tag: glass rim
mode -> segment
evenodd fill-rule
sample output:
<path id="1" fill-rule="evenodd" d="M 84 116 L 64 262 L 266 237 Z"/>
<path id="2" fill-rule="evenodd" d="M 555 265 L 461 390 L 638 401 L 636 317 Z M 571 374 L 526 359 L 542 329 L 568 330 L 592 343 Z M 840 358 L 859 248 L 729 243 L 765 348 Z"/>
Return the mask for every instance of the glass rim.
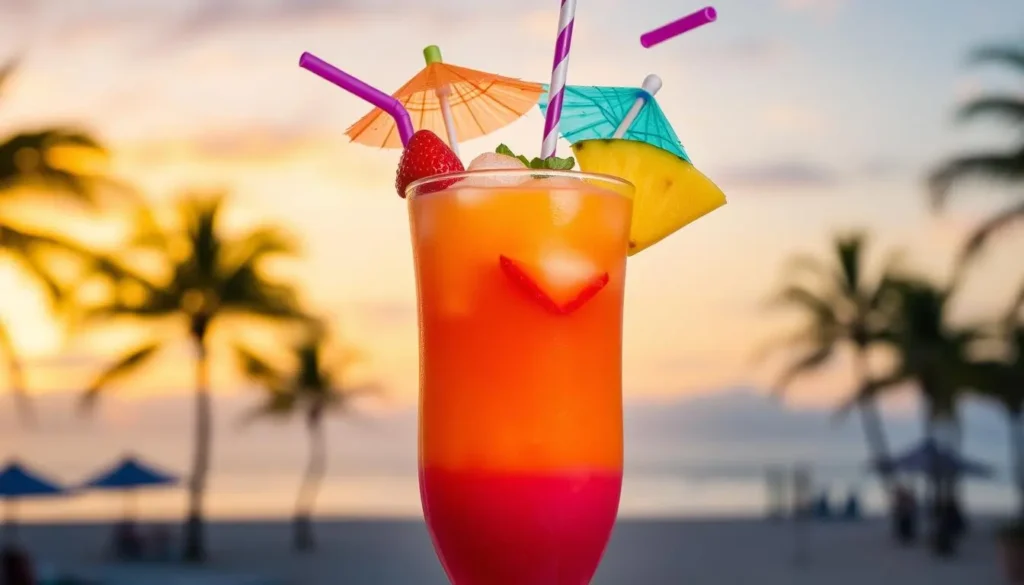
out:
<path id="1" fill-rule="evenodd" d="M 597 173 L 591 173 L 571 170 L 551 169 L 538 169 L 482 169 L 461 171 L 441 174 L 415 180 L 405 187 L 405 195 L 408 200 L 419 196 L 415 193 L 424 186 L 443 181 L 457 181 L 468 178 L 490 175 L 495 176 L 538 175 L 545 177 L 564 177 L 584 181 L 588 180 L 606 183 L 635 192 L 636 188 L 634 184 L 627 180 L 613 175 Z M 483 188 L 512 188 L 517 185 L 496 185 L 492 187 Z"/>

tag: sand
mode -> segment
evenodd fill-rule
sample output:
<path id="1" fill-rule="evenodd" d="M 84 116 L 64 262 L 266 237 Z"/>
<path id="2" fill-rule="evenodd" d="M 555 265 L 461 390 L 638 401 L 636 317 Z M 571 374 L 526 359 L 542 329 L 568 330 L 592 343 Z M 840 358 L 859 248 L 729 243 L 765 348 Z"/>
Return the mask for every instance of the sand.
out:
<path id="1" fill-rule="evenodd" d="M 808 525 L 801 541 L 792 524 L 755 520 L 621 520 L 593 585 L 820 585 L 1003 585 L 990 524 L 977 521 L 955 560 L 942 561 L 931 557 L 921 545 L 903 550 L 890 542 L 884 523 L 877 521 Z M 390 520 L 336 520 L 318 524 L 319 552 L 300 556 L 290 552 L 288 524 L 281 522 L 223 522 L 210 525 L 211 561 L 204 572 L 269 577 L 276 583 L 295 585 L 447 585 L 433 552 L 424 525 L 416 521 Z M 32 525 L 21 527 L 21 540 L 43 559 L 63 568 L 93 573 L 118 570 L 102 562 L 102 544 L 110 533 L 105 525 Z M 186 576 L 182 583 L 199 583 L 177 565 L 145 567 L 156 576 Z M 154 578 L 153 585 L 166 581 Z M 136 570 L 122 567 L 121 572 Z"/>

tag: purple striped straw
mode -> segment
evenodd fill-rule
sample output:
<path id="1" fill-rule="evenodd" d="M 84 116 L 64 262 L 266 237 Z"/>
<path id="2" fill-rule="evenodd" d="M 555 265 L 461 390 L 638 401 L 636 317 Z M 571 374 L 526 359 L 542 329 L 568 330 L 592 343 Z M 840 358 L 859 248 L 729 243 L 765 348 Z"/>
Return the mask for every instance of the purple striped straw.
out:
<path id="1" fill-rule="evenodd" d="M 541 158 L 548 158 L 555 155 L 557 146 L 559 123 L 563 104 L 576 6 L 576 0 L 561 0 L 558 33 L 555 49 L 551 79 L 548 89 L 548 101 L 541 154 Z"/>

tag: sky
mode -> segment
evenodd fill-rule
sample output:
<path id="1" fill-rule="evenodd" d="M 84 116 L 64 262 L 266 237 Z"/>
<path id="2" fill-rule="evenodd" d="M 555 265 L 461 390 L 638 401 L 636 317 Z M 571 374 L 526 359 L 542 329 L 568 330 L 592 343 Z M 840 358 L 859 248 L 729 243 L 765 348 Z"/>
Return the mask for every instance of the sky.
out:
<path id="1" fill-rule="evenodd" d="M 994 68 L 969 66 L 968 51 L 989 42 L 1015 42 L 1024 34 L 1024 13 L 1016 0 L 935 3 L 930 0 L 719 0 L 717 22 L 648 50 L 638 44 L 640 34 L 703 6 L 685 1 L 580 0 L 570 61 L 569 84 L 638 85 L 647 73 L 657 72 L 666 83 L 658 98 L 697 167 L 723 187 L 730 203 L 630 260 L 626 300 L 624 367 L 624 398 L 631 403 L 698 396 L 740 386 L 764 391 L 779 364 L 753 364 L 754 349 L 794 323 L 791 316 L 765 313 L 761 304 L 781 277 L 779 267 L 793 253 L 823 253 L 836 233 L 862 229 L 870 232 L 872 266 L 898 248 L 918 270 L 942 279 L 970 227 L 1009 199 L 990 184 L 971 187 L 942 216 L 928 212 L 923 184 L 928 168 L 952 153 L 1007 144 L 1015 137 L 992 125 L 955 125 L 955 106 L 985 91 L 1022 91 L 1019 81 Z M 0 96 L 0 133 L 60 123 L 88 128 L 112 147 L 114 171 L 160 203 L 187 189 L 224 188 L 231 190 L 230 226 L 238 227 L 272 220 L 300 235 L 305 254 L 281 272 L 298 283 L 305 299 L 372 357 L 368 372 L 388 388 L 390 408 L 407 409 L 416 399 L 417 360 L 414 283 L 405 204 L 393 191 L 397 153 L 350 144 L 343 131 L 368 110 L 365 104 L 297 67 L 298 55 L 308 50 L 382 89 L 395 89 L 422 67 L 422 47 L 439 43 L 448 62 L 547 83 L 559 5 L 551 0 L 509 2 L 386 0 L 0 0 L 0 58 L 21 57 L 18 73 Z M 0 267 L 0 311 L 27 360 L 34 393 L 69 395 L 118 350 L 117 343 L 64 339 L 35 292 L 8 267 Z M 1024 238 L 1011 234 L 999 241 L 974 269 L 956 310 L 965 320 L 1000 311 L 1024 276 L 1019 264 Z M 133 401 L 187 400 L 189 353 L 182 346 L 118 391 L 122 396 L 106 408 L 106 424 L 142 429 L 160 414 L 118 416 Z M 787 402 L 794 409 L 823 409 L 848 389 L 847 363 L 842 362 L 795 386 Z M 518 152 L 539 152 L 543 120 L 536 110 L 503 130 L 462 145 L 465 160 L 504 141 Z M 225 360 L 220 360 L 214 386 L 224 397 L 246 391 Z M 44 408 L 44 418 L 61 421 L 71 416 L 58 396 Z"/>

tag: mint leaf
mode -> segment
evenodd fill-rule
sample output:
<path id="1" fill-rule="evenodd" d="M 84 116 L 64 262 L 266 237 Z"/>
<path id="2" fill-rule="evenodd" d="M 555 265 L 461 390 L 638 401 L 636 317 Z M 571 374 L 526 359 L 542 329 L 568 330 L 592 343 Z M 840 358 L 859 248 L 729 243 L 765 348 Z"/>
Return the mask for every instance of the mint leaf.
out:
<path id="1" fill-rule="evenodd" d="M 521 155 L 517 155 L 506 145 L 502 143 L 496 148 L 495 153 L 515 158 L 521 161 L 525 166 L 530 167 L 530 161 L 526 157 Z"/>
<path id="2" fill-rule="evenodd" d="M 513 157 L 519 160 L 528 168 L 538 170 L 572 170 L 575 166 L 575 159 L 572 157 L 561 158 L 557 157 L 550 157 L 546 159 L 535 157 L 532 160 L 522 155 L 516 155 L 506 144 L 499 144 L 495 151 L 498 154 Z"/>
<path id="3" fill-rule="evenodd" d="M 558 157 L 552 157 L 545 160 L 546 168 L 553 170 L 572 170 L 575 166 L 575 161 L 573 157 L 560 158 Z"/>

